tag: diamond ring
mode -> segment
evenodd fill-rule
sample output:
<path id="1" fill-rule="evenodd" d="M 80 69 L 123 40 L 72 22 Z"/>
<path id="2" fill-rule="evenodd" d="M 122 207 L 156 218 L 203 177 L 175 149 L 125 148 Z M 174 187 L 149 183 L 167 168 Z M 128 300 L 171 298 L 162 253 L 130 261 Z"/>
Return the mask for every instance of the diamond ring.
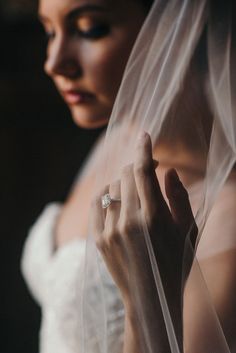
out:
<path id="1" fill-rule="evenodd" d="M 111 205 L 112 202 L 120 202 L 121 200 L 122 199 L 115 198 L 111 198 L 110 194 L 106 194 L 102 196 L 101 199 L 102 204 L 102 208 L 106 209 L 107 208 Z"/>

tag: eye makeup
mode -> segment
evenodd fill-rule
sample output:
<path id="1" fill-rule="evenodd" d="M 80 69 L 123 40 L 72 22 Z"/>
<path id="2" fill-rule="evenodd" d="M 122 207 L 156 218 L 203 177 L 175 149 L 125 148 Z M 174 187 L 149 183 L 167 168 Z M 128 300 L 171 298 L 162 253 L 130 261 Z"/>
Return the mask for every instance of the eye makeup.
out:
<path id="1" fill-rule="evenodd" d="M 101 38 L 109 34 L 110 30 L 110 27 L 108 23 L 99 19 L 93 18 L 93 16 L 85 15 L 87 16 L 82 16 L 77 19 L 75 23 L 76 29 L 78 33 L 81 37 L 93 40 Z"/>

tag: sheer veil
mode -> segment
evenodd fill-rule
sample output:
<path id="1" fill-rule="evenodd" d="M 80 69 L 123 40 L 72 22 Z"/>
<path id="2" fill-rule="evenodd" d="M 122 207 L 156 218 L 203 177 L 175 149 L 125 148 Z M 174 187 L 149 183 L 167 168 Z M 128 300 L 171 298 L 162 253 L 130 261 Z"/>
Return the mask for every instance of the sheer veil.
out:
<path id="1" fill-rule="evenodd" d="M 186 277 L 189 273 L 189 252 L 193 257 L 191 276 L 200 302 L 194 303 L 193 314 L 197 322 L 197 312 L 204 309 L 206 319 L 201 318 L 201 325 L 210 326 L 210 334 L 198 342 L 196 352 L 230 352 L 228 337 L 223 330 L 201 269 L 201 260 L 236 248 L 236 240 L 226 234 L 224 242 L 216 240 L 208 247 L 206 234 L 209 217 L 223 189 L 230 179 L 236 160 L 236 73 L 235 68 L 236 60 L 232 2 L 223 1 L 191 0 L 155 0 L 153 5 L 138 37 L 127 65 L 106 133 L 105 140 L 97 159 L 99 159 L 94 195 L 110 182 L 119 178 L 123 167 L 133 162 L 135 154 L 137 139 L 141 131 L 146 130 L 150 135 L 159 163 L 158 169 L 166 170 L 167 156 L 160 154 L 160 160 L 157 155 L 163 146 L 171 146 L 168 150 L 177 167 L 181 168 L 181 163 L 178 159 L 178 153 L 182 150 L 184 145 L 195 161 L 190 170 L 195 175 L 193 184 L 187 186 L 198 230 L 198 237 L 196 247 L 191 246 L 191 226 L 186 237 L 184 261 L 182 266 L 183 292 Z M 84 353 L 121 353 L 124 328 L 124 310 L 120 294 L 96 247 L 92 226 L 88 235 L 82 282 L 78 283 L 80 324 L 78 328 L 80 350 Z M 138 275 L 134 264 L 130 262 L 127 269 L 133 294 L 133 300 L 136 304 L 142 340 L 142 353 L 156 353 L 155 342 L 156 338 L 149 328 L 151 304 L 155 312 L 156 302 L 160 305 L 170 352 L 177 353 L 183 350 L 176 333 L 176 322 L 172 316 L 168 297 L 165 291 L 165 279 L 161 274 L 147 227 L 140 214 L 141 224 L 139 232 L 144 238 L 143 251 L 148 253 L 147 266 L 151 267 L 156 290 L 152 303 L 148 302 L 149 311 L 145 309 L 147 303 L 137 280 Z M 213 119 L 209 122 L 205 121 L 203 100 Z M 191 93 L 196 90 L 200 101 L 192 99 Z M 187 86 L 187 92 L 183 95 L 187 101 L 181 101 L 181 93 Z M 206 131 L 207 124 L 211 127 Z"/>

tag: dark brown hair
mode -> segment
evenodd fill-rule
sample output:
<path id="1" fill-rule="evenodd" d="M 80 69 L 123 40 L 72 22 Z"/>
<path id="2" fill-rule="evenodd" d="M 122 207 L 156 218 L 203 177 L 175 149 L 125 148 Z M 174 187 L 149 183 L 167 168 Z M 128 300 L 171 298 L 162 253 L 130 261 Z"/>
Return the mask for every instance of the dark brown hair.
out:
<path id="1" fill-rule="evenodd" d="M 147 10 L 149 10 L 152 5 L 154 1 L 155 0 L 141 0 Z"/>

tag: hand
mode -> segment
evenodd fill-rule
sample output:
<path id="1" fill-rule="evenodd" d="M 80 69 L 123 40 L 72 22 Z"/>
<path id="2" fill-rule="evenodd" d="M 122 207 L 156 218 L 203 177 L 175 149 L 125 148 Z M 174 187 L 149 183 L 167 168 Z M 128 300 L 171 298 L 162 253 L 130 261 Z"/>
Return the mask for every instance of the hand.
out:
<path id="1" fill-rule="evenodd" d="M 147 228 L 151 242 L 170 309 L 173 303 L 173 312 L 177 306 L 177 311 L 181 317 L 182 273 L 182 266 L 186 236 L 191 228 L 191 240 L 194 247 L 197 231 L 187 192 L 178 177 L 176 172 L 173 168 L 167 172 L 165 178 L 165 190 L 169 203 L 169 207 L 162 194 L 155 170 L 155 164 L 152 157 L 152 149 L 150 137 L 146 132 L 139 140 L 135 163 L 124 168 L 122 172 L 121 180 L 112 183 L 104 189 L 95 201 L 93 207 L 94 232 L 97 246 L 100 251 L 109 270 L 122 294 L 125 306 L 129 308 L 133 300 L 133 290 L 132 279 L 140 293 L 141 298 L 145 296 L 148 304 L 156 291 L 148 252 L 144 235 Z M 113 202 L 105 212 L 101 206 L 101 196 L 108 193 L 114 198 L 121 198 L 121 203 Z M 191 261 L 189 261 L 187 273 L 190 269 Z"/>

